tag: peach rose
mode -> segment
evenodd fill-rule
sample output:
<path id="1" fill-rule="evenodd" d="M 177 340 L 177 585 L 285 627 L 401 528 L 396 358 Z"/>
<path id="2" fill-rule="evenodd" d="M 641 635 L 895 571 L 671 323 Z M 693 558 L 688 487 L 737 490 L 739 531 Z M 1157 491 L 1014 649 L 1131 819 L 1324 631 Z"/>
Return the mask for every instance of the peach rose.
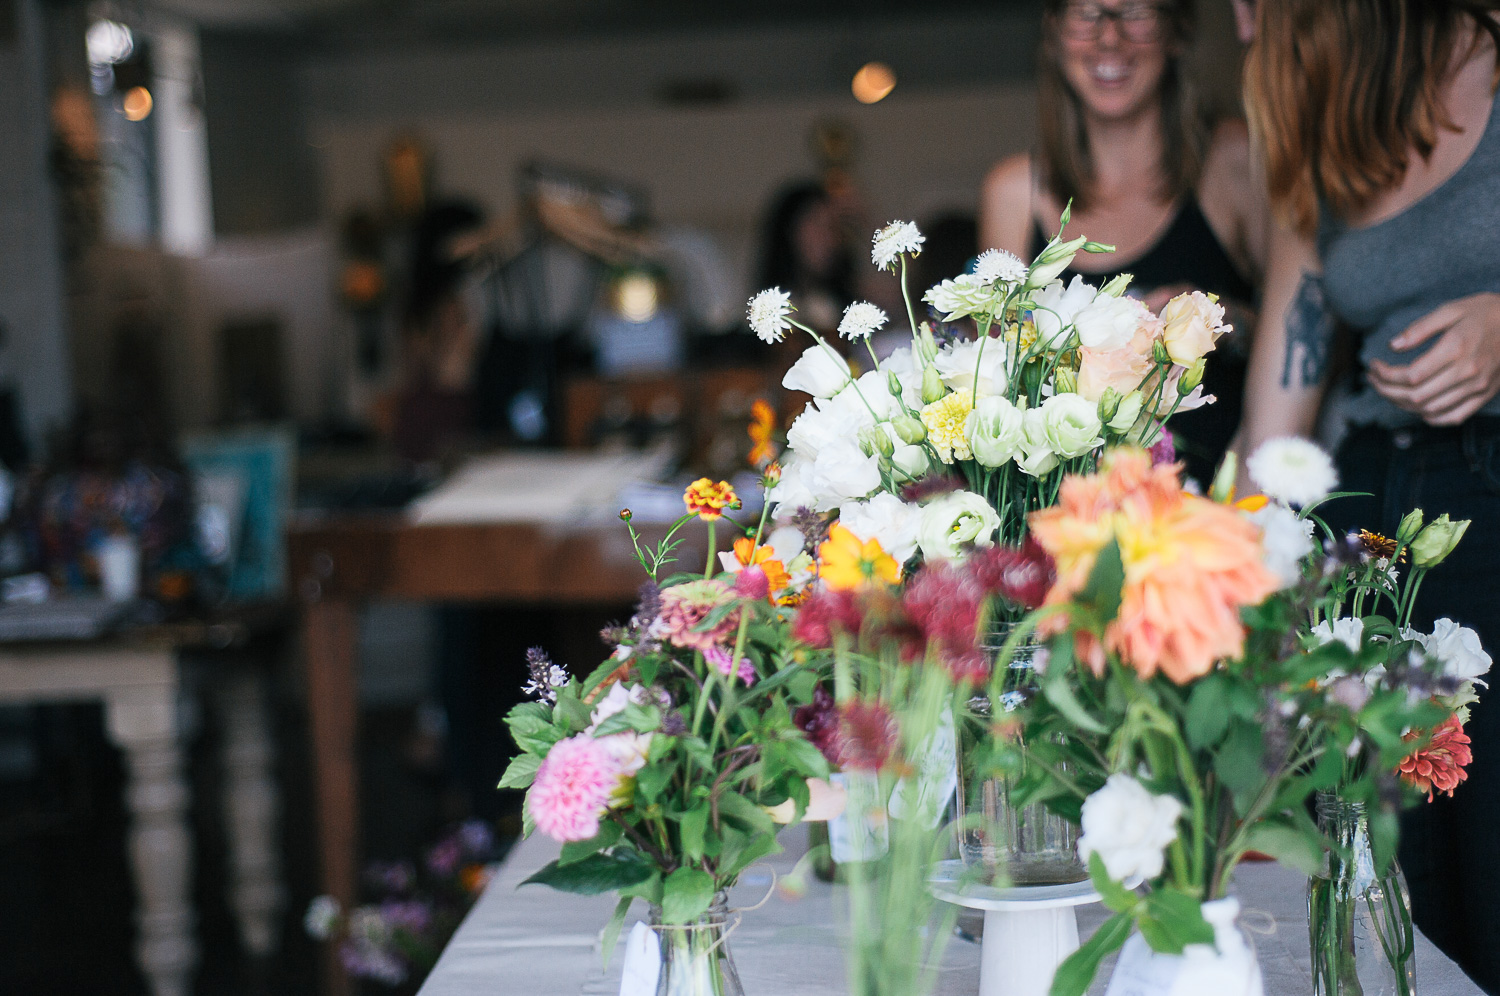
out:
<path id="1" fill-rule="evenodd" d="M 1097 402 L 1107 388 L 1113 387 L 1122 397 L 1137 389 L 1153 367 L 1152 350 L 1154 342 L 1161 329 L 1160 320 L 1153 317 L 1141 322 L 1127 345 L 1115 350 L 1095 350 L 1085 347 L 1080 348 L 1081 363 L 1077 378 L 1077 392 L 1087 400 Z"/>

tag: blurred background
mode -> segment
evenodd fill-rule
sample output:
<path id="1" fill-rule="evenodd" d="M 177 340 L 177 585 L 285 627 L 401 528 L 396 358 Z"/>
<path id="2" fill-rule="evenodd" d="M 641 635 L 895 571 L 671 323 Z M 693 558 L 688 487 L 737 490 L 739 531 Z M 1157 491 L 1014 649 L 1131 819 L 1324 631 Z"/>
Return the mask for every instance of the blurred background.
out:
<path id="1" fill-rule="evenodd" d="M 639 575 L 612 511 L 628 503 L 645 529 L 678 513 L 683 483 L 703 474 L 746 481 L 750 419 L 775 429 L 807 399 L 779 387 L 799 348 L 761 344 L 744 325 L 745 299 L 765 285 L 794 290 L 806 321 L 830 331 L 847 302 L 862 297 L 904 316 L 898 284 L 868 265 L 869 233 L 892 219 L 914 219 L 929 238 L 914 287 L 958 274 L 975 254 L 979 186 L 996 161 L 1034 145 L 1040 0 L 717 0 L 0 0 L 0 711 L 0 992 L 170 994 L 347 991 L 332 947 L 310 938 L 302 921 L 312 899 L 424 901 L 411 917 L 449 916 L 467 870 L 501 854 L 520 827 L 516 794 L 494 790 L 509 750 L 500 717 L 520 696 L 527 647 L 544 646 L 561 666 L 586 673 L 600 662 L 599 627 L 629 616 Z M 1192 61 L 1210 107 L 1236 113 L 1240 58 L 1228 3 L 1204 2 Z M 420 977 L 409 972 L 365 991 L 414 991 Z"/>

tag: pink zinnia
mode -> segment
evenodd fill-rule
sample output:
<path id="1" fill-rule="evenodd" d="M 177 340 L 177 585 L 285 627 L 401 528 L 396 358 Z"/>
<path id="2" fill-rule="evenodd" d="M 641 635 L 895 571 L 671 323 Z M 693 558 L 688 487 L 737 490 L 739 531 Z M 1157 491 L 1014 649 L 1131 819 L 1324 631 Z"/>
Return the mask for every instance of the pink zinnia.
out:
<path id="1" fill-rule="evenodd" d="M 527 798 L 527 804 L 537 827 L 549 836 L 563 842 L 589 840 L 598 834 L 600 817 L 606 810 L 612 793 L 620 783 L 621 771 L 604 746 L 584 733 L 560 741 L 552 747 L 540 766 Z"/>
<path id="2" fill-rule="evenodd" d="M 677 646 L 706 652 L 715 646 L 726 642 L 738 626 L 739 610 L 728 612 L 716 625 L 703 631 L 696 630 L 717 608 L 736 599 L 733 590 L 715 578 L 689 582 L 664 589 L 661 593 L 660 611 L 653 627 L 653 634 Z"/>
<path id="3" fill-rule="evenodd" d="M 1428 744 L 1402 760 L 1397 769 L 1403 781 L 1419 790 L 1426 790 L 1428 801 L 1433 801 L 1435 792 L 1443 792 L 1451 797 L 1458 785 L 1468 777 L 1465 767 L 1472 762 L 1470 740 L 1456 716 L 1450 716 L 1435 729 Z M 1420 731 L 1413 731 L 1403 736 L 1403 740 L 1416 740 L 1420 735 Z"/>
<path id="4" fill-rule="evenodd" d="M 720 674 L 728 677 L 734 669 L 732 665 L 730 652 L 725 650 L 721 647 L 716 646 L 704 651 L 704 657 L 707 662 L 713 665 Z M 749 658 L 741 658 L 737 671 L 738 676 L 748 685 L 753 683 L 757 676 L 753 664 Z"/>

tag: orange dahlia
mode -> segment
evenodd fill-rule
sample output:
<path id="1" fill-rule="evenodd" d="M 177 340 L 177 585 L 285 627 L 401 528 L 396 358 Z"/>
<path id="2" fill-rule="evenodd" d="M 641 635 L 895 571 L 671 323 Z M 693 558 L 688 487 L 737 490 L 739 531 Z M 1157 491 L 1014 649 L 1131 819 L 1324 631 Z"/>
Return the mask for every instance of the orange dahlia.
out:
<path id="1" fill-rule="evenodd" d="M 1179 685 L 1209 672 L 1216 661 L 1240 654 L 1245 634 L 1240 618 L 1241 607 L 1257 604 L 1278 589 L 1277 579 L 1263 563 L 1259 528 L 1236 510 L 1184 492 L 1172 465 L 1153 467 L 1148 453 L 1137 449 L 1118 449 L 1104 457 L 1099 474 L 1066 477 L 1056 506 L 1031 514 L 1030 532 L 1056 562 L 1058 577 L 1044 604 L 1067 603 L 1085 586 L 1100 551 L 1113 539 L 1117 541 L 1125 572 L 1118 615 L 1105 630 L 1103 648 L 1095 640 L 1080 638 L 1079 651 L 1098 674 L 1103 672 L 1106 648 L 1146 678 L 1160 670 Z M 1050 631 L 1059 632 L 1065 624 L 1054 619 Z"/>
<path id="2" fill-rule="evenodd" d="M 721 517 L 725 510 L 740 507 L 740 501 L 732 485 L 725 481 L 715 483 L 705 477 L 695 481 L 684 491 L 684 502 L 688 512 L 696 515 L 704 521 L 714 521 Z"/>
<path id="3" fill-rule="evenodd" d="M 1467 778 L 1466 766 L 1472 761 L 1469 737 L 1464 732 L 1456 716 L 1451 716 L 1434 730 L 1430 742 L 1401 761 L 1397 769 L 1403 781 L 1420 791 L 1426 789 L 1429 802 L 1433 801 L 1435 791 L 1445 792 L 1451 797 L 1455 788 Z M 1403 740 L 1415 740 L 1421 735 L 1419 730 L 1405 734 Z"/>

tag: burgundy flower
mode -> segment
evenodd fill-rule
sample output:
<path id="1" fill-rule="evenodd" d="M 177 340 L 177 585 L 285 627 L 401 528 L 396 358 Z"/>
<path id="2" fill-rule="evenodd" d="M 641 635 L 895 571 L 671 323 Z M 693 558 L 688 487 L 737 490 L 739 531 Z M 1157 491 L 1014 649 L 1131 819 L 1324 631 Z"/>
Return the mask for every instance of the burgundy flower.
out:
<path id="1" fill-rule="evenodd" d="M 879 771 L 889 765 L 896 750 L 899 729 L 894 717 L 885 706 L 877 702 L 865 702 L 854 700 L 846 703 L 839 709 L 839 762 L 844 768 L 869 771 Z"/>
<path id="2" fill-rule="evenodd" d="M 794 638 L 813 647 L 827 649 L 832 647 L 835 634 L 842 633 L 853 637 L 858 635 L 863 621 L 863 613 L 853 591 L 821 590 L 811 595 L 798 610 L 793 627 Z"/>
<path id="3" fill-rule="evenodd" d="M 1160 439 L 1149 448 L 1149 452 L 1153 467 L 1176 462 L 1176 453 L 1174 440 L 1171 432 L 1163 431 Z"/>
<path id="4" fill-rule="evenodd" d="M 833 764 L 839 764 L 839 717 L 832 694 L 819 684 L 815 689 L 812 703 L 796 708 L 793 714 L 793 724 L 805 733 L 812 744 Z"/>
<path id="5" fill-rule="evenodd" d="M 978 621 L 987 592 L 971 574 L 943 561 L 925 566 L 913 576 L 902 595 L 902 605 L 905 613 L 921 634 L 920 646 L 908 649 L 908 658 L 931 650 L 948 667 L 958 680 L 983 681 L 987 676 L 987 663 L 977 637 Z"/>
<path id="6" fill-rule="evenodd" d="M 1031 610 L 1041 605 L 1056 579 L 1055 564 L 1043 548 L 1029 535 L 1020 548 L 996 546 L 976 552 L 968 561 L 968 568 L 980 585 L 989 593 L 998 596 L 1015 605 Z"/>
<path id="7" fill-rule="evenodd" d="M 908 503 L 916 503 L 935 496 L 962 489 L 965 485 L 960 478 L 952 474 L 934 473 L 903 486 L 901 498 Z"/>
<path id="8" fill-rule="evenodd" d="M 769 581 L 765 572 L 760 566 L 752 565 L 739 572 L 735 577 L 734 586 L 735 593 L 743 598 L 755 601 L 765 600 L 769 595 L 770 591 Z"/>

